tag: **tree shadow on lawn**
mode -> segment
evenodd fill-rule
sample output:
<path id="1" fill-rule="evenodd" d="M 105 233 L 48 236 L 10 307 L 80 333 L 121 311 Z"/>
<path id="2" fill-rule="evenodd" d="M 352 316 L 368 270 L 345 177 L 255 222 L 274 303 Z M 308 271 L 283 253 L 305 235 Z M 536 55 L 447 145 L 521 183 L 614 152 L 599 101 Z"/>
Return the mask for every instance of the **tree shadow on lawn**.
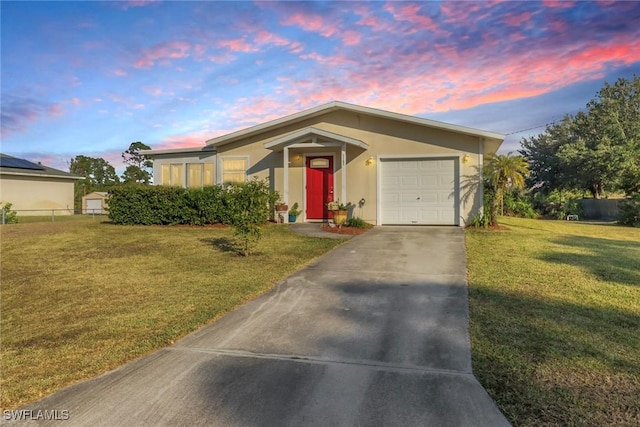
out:
<path id="1" fill-rule="evenodd" d="M 546 261 L 567 264 L 588 269 L 601 280 L 620 283 L 625 285 L 640 286 L 640 242 L 613 240 L 600 238 L 579 236 L 568 236 L 564 235 L 553 239 L 552 243 L 587 251 L 589 253 L 582 253 L 555 251 L 549 252 L 540 258 Z"/>
<path id="2" fill-rule="evenodd" d="M 232 239 L 223 237 L 221 238 L 203 238 L 199 239 L 199 241 L 209 246 L 212 246 L 223 252 L 229 252 L 238 253 L 239 249 L 236 242 Z"/>
<path id="3" fill-rule="evenodd" d="M 628 311 L 601 307 L 593 307 L 555 300 L 534 298 L 493 289 L 489 285 L 484 284 L 470 287 L 471 312 L 472 356 L 474 373 L 513 425 L 634 425 L 640 418 L 640 402 L 637 398 L 637 392 L 640 387 L 640 366 L 634 359 L 634 349 L 640 347 L 637 332 L 640 328 L 640 316 Z"/>

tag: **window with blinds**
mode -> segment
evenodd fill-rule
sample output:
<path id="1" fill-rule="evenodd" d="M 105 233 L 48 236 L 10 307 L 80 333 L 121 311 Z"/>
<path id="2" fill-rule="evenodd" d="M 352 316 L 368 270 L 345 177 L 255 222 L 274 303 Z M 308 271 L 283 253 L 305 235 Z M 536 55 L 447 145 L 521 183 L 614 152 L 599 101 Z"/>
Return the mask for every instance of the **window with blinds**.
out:
<path id="1" fill-rule="evenodd" d="M 213 164 L 203 163 L 192 163 L 187 165 L 187 187 L 195 188 L 199 188 L 205 186 L 214 184 L 213 171 Z"/>
<path id="2" fill-rule="evenodd" d="M 246 182 L 246 173 L 248 165 L 248 158 L 222 158 L 222 182 L 226 184 L 227 183 L 239 183 Z"/>
<path id="3" fill-rule="evenodd" d="M 163 164 L 161 171 L 161 185 L 178 186 L 182 186 L 184 177 L 184 164 Z"/>

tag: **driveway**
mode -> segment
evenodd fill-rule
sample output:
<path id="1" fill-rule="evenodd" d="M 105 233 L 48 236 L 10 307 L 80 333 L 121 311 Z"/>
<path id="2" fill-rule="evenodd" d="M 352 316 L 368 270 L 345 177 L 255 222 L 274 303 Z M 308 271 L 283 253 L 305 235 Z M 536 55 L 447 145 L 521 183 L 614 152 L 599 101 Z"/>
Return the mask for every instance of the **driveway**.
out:
<path id="1" fill-rule="evenodd" d="M 171 346 L 96 378 L 67 388 L 27 407 L 36 415 L 38 409 L 68 411 L 69 425 L 100 426 L 126 425 L 171 426 L 494 426 L 509 425 L 472 373 L 468 332 L 468 304 L 463 230 L 450 227 L 378 227 L 349 241 L 278 284 L 272 291 L 250 302 Z M 32 424 L 45 425 L 41 420 Z"/>

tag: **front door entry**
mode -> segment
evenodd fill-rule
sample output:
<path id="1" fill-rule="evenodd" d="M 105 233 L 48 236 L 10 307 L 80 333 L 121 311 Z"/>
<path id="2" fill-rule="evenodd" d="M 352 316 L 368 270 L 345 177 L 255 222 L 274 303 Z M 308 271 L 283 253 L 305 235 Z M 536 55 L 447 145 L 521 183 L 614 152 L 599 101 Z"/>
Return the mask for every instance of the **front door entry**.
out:
<path id="1" fill-rule="evenodd" d="M 328 219 L 329 215 L 327 207 L 327 203 L 333 200 L 334 191 L 333 184 L 333 156 L 316 156 L 314 157 L 307 157 L 306 162 L 306 215 L 307 219 Z"/>

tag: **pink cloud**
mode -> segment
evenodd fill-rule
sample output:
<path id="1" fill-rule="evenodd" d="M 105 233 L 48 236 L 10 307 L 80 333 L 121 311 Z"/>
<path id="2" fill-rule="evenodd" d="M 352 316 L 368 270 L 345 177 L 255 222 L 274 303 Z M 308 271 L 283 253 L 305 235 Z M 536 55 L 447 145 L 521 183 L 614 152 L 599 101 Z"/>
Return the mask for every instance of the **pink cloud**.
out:
<path id="1" fill-rule="evenodd" d="M 440 32 L 440 27 L 428 16 L 420 14 L 422 8 L 422 4 L 410 3 L 387 3 L 384 9 L 392 15 L 396 21 L 406 21 L 416 25 L 418 28 L 414 28 L 412 32 L 425 29 L 435 32 Z"/>
<path id="2" fill-rule="evenodd" d="M 357 45 L 359 42 L 360 44 L 361 36 L 358 32 L 351 30 L 347 30 L 342 33 L 342 37 L 344 44 L 348 46 Z"/>
<path id="3" fill-rule="evenodd" d="M 246 42 L 245 36 L 240 38 L 231 40 L 224 40 L 219 42 L 219 46 L 226 48 L 234 52 L 248 53 L 258 51 L 255 47 L 250 44 Z"/>
<path id="4" fill-rule="evenodd" d="M 570 8 L 574 6 L 576 2 L 571 0 L 543 0 L 543 6 L 547 7 L 548 8 Z"/>
<path id="5" fill-rule="evenodd" d="M 141 55 L 137 60 L 134 65 L 135 68 L 151 68 L 156 62 L 167 63 L 172 59 L 178 59 L 187 57 L 191 48 L 188 43 L 181 41 L 171 41 L 169 42 L 161 43 L 154 46 L 149 49 L 143 51 Z"/>
<path id="6" fill-rule="evenodd" d="M 60 116 L 64 115 L 64 111 L 61 104 L 59 103 L 55 103 L 49 107 L 48 114 L 51 115 L 56 116 Z"/>
<path id="7" fill-rule="evenodd" d="M 282 25 L 291 26 L 297 26 L 307 31 L 314 32 L 326 37 L 330 37 L 338 32 L 338 23 L 333 19 L 329 24 L 322 16 L 315 14 L 303 12 L 296 12 L 285 17 L 281 22 Z"/>
<path id="8" fill-rule="evenodd" d="M 119 77 L 123 77 L 128 75 L 127 71 L 121 68 L 119 68 L 111 71 L 111 74 L 115 75 Z"/>
<path id="9" fill-rule="evenodd" d="M 509 25 L 514 27 L 518 27 L 527 22 L 531 19 L 532 15 L 532 14 L 528 12 L 524 12 L 522 13 L 513 15 L 509 15 L 504 18 L 504 22 Z"/>

